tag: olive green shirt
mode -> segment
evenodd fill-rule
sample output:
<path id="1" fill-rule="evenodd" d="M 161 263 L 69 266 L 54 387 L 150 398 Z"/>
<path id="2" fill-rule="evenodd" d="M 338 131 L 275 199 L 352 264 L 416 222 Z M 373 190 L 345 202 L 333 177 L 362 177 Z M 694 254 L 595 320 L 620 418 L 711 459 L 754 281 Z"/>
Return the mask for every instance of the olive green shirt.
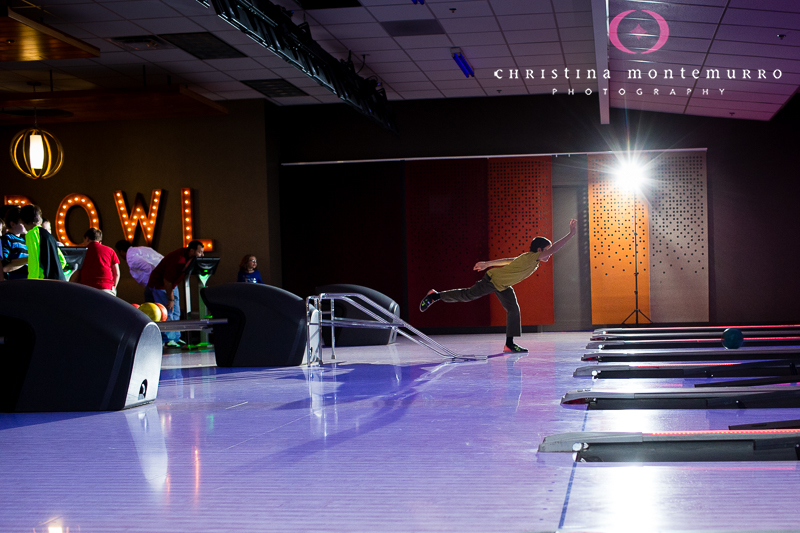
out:
<path id="1" fill-rule="evenodd" d="M 517 257 L 508 265 L 490 270 L 487 274 L 496 290 L 503 291 L 516 284 L 528 277 L 538 268 L 540 252 L 526 252 Z"/>

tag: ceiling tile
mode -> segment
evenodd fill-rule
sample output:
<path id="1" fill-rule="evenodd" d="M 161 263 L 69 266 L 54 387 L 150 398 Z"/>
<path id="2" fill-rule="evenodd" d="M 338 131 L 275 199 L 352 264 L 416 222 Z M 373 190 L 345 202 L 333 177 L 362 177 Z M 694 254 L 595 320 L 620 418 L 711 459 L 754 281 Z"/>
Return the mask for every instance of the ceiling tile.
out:
<path id="1" fill-rule="evenodd" d="M 452 36 L 452 39 L 455 45 L 461 47 L 472 45 L 487 45 L 506 44 L 505 38 L 501 32 L 487 32 L 485 33 L 462 33 Z"/>
<path id="2" fill-rule="evenodd" d="M 243 90 L 247 87 L 238 81 L 221 81 L 219 82 L 203 82 L 201 85 L 208 90 L 213 92 L 226 91 L 232 91 Z"/>
<path id="3" fill-rule="evenodd" d="M 437 90 L 420 90 L 416 91 L 412 90 L 400 92 L 405 99 L 413 100 L 414 99 L 426 99 L 441 98 L 442 94 Z"/>
<path id="4" fill-rule="evenodd" d="M 277 57 L 269 49 L 253 41 L 252 44 L 238 44 L 235 48 L 247 56 L 252 58 L 265 57 Z"/>
<path id="5" fill-rule="evenodd" d="M 338 39 L 349 39 L 379 37 L 389 37 L 388 34 L 378 22 L 373 23 L 339 24 L 326 26 L 327 30 Z"/>
<path id="6" fill-rule="evenodd" d="M 492 17 L 495 15 L 487 0 L 461 0 L 463 1 L 436 2 L 432 4 L 427 4 L 438 19 L 468 17 Z"/>
<path id="7" fill-rule="evenodd" d="M 730 24 L 748 26 L 760 26 L 770 28 L 777 28 L 793 29 L 800 28 L 800 13 L 796 12 L 792 13 L 746 9 L 728 9 L 725 13 L 723 24 Z"/>
<path id="8" fill-rule="evenodd" d="M 396 37 L 396 41 L 406 50 L 417 48 L 449 47 L 453 45 L 450 39 L 447 35 L 431 35 L 427 36 L 418 36 Z"/>
<path id="9" fill-rule="evenodd" d="M 562 45 L 563 52 L 566 54 L 587 53 L 595 54 L 594 41 L 570 41 L 568 42 L 563 42 Z"/>
<path id="10" fill-rule="evenodd" d="M 460 80 L 441 80 L 435 82 L 435 86 L 439 89 L 479 89 L 481 84 L 474 78 L 465 78 L 462 73 L 462 76 Z"/>
<path id="11" fill-rule="evenodd" d="M 552 3 L 556 12 L 586 11 L 591 11 L 591 0 L 558 0 Z"/>
<path id="12" fill-rule="evenodd" d="M 273 79 L 276 75 L 269 69 L 262 68 L 260 69 L 236 70 L 226 71 L 227 75 L 237 80 L 250 80 Z M 164 67 L 170 67 L 167 63 Z"/>
<path id="13" fill-rule="evenodd" d="M 387 21 L 432 19 L 435 18 L 428 6 L 415 5 L 410 2 L 400 5 L 377 7 L 370 7 L 368 9 L 375 19 L 382 22 Z"/>
<path id="14" fill-rule="evenodd" d="M 732 117 L 727 110 L 715 108 L 710 108 L 694 106 L 690 106 L 685 113 L 700 116 L 719 117 L 727 119 L 736 119 L 769 121 L 775 113 L 768 113 L 753 111 L 746 111 L 738 110 Z"/>
<path id="15" fill-rule="evenodd" d="M 250 89 L 245 88 L 244 90 L 224 91 L 221 90 L 217 92 L 219 96 L 229 100 L 250 99 L 265 99 L 266 97 L 262 94 L 257 91 Z"/>
<path id="16" fill-rule="evenodd" d="M 197 72 L 207 72 L 216 71 L 216 69 L 208 64 L 204 61 L 196 59 L 184 61 L 175 61 L 160 65 L 174 73 Z"/>
<path id="17" fill-rule="evenodd" d="M 497 16 L 501 28 L 505 31 L 547 29 L 556 27 L 554 14 L 538 14 L 536 15 Z"/>
<path id="18" fill-rule="evenodd" d="M 418 61 L 416 61 L 417 66 L 424 72 L 439 70 L 453 70 L 460 71 L 458 66 L 453 59 L 448 59 L 446 60 Z"/>
<path id="19" fill-rule="evenodd" d="M 781 31 L 771 28 L 735 26 L 722 24 L 718 30 L 715 39 L 722 41 L 730 41 L 756 43 L 770 45 L 796 47 L 800 46 L 800 41 L 798 33 L 783 34 L 787 36 L 782 40 L 777 36 Z M 800 57 L 800 51 L 797 56 Z"/>
<path id="20" fill-rule="evenodd" d="M 437 48 L 414 49 L 406 51 L 413 61 L 422 61 L 445 60 L 454 61 L 449 49 L 445 47 L 441 47 Z"/>
<path id="21" fill-rule="evenodd" d="M 495 17 L 471 17 L 469 18 L 460 18 L 444 19 L 440 20 L 441 24 L 449 34 L 499 31 L 499 27 Z"/>
<path id="22" fill-rule="evenodd" d="M 592 27 L 577 27 L 573 28 L 565 28 L 559 29 L 559 33 L 563 41 L 569 41 L 592 40 L 594 39 L 594 33 Z"/>
<path id="23" fill-rule="evenodd" d="M 438 87 L 440 81 L 445 81 L 464 80 L 465 78 L 464 74 L 460 70 L 456 69 L 457 70 L 445 70 L 429 71 L 425 73 L 430 80 L 434 81 Z"/>
<path id="24" fill-rule="evenodd" d="M 462 49 L 465 57 L 470 61 L 482 58 L 487 58 L 506 57 L 510 55 L 509 47 L 503 44 L 503 45 L 470 46 Z"/>
<path id="25" fill-rule="evenodd" d="M 342 39 L 342 44 L 354 52 L 365 52 L 385 50 L 398 50 L 401 48 L 394 39 L 389 37 L 381 37 L 379 38 L 355 39 Z"/>
<path id="26" fill-rule="evenodd" d="M 380 77 L 383 81 L 393 86 L 398 83 L 409 82 L 428 82 L 430 81 L 426 75 L 423 72 L 418 71 L 414 72 L 399 72 L 382 74 Z"/>
<path id="27" fill-rule="evenodd" d="M 554 28 L 550 29 L 513 31 L 505 31 L 504 34 L 507 42 L 510 44 L 533 43 L 538 42 L 557 42 L 559 39 L 559 32 Z"/>
<path id="28" fill-rule="evenodd" d="M 486 96 L 486 92 L 480 87 L 475 88 L 459 89 L 454 88 L 452 89 L 440 89 L 443 94 L 449 98 L 472 97 L 481 97 Z"/>
<path id="29" fill-rule="evenodd" d="M 711 53 L 744 56 L 767 57 L 772 58 L 796 60 L 800 57 L 800 48 L 792 46 L 771 45 L 741 42 L 722 41 L 716 40 L 712 43 Z"/>
<path id="30" fill-rule="evenodd" d="M 207 8 L 195 0 L 161 0 L 162 2 L 185 16 L 201 16 L 214 14 L 213 8 Z"/>
<path id="31" fill-rule="evenodd" d="M 516 63 L 515 59 L 509 56 L 503 57 L 474 58 L 470 60 L 470 64 L 476 72 L 477 77 L 477 71 L 481 69 L 490 69 L 494 70 L 498 68 L 516 67 Z"/>
<path id="32" fill-rule="evenodd" d="M 232 80 L 227 74 L 217 71 L 212 71 L 210 72 L 187 72 L 181 73 L 182 77 L 194 83 L 228 82 Z"/>
<path id="33" fill-rule="evenodd" d="M 46 9 L 62 23 L 85 23 L 109 21 L 118 21 L 124 19 L 120 15 L 95 2 L 90 3 L 63 5 L 48 5 Z"/>
<path id="34" fill-rule="evenodd" d="M 315 104 L 320 102 L 314 96 L 299 96 L 295 97 L 274 97 L 270 99 L 278 104 L 283 106 L 296 105 L 302 105 Z"/>
<path id="35" fill-rule="evenodd" d="M 209 15 L 190 17 L 191 20 L 207 30 L 212 31 L 231 31 L 231 25 L 216 15 Z"/>
<path id="36" fill-rule="evenodd" d="M 162 2 L 157 0 L 137 0 L 135 1 L 129 1 L 109 2 L 106 7 L 124 18 L 130 20 L 152 18 L 160 18 L 179 17 L 183 14 L 171 8 Z"/>
<path id="37" fill-rule="evenodd" d="M 98 37 L 104 38 L 140 35 L 147 32 L 139 26 L 127 21 L 109 21 L 107 22 L 100 22 L 80 23 L 78 26 Z"/>
<path id="38" fill-rule="evenodd" d="M 187 18 L 183 17 L 177 18 L 155 19 L 139 19 L 135 23 L 149 32 L 156 34 L 183 33 L 202 32 L 204 28 Z"/>
<path id="39" fill-rule="evenodd" d="M 707 23 L 685 22 L 670 22 L 669 25 L 670 37 L 682 37 L 706 39 L 712 39 L 718 26 L 717 24 Z"/>
<path id="40" fill-rule="evenodd" d="M 589 26 L 593 25 L 592 12 L 569 12 L 567 13 L 556 13 L 556 19 L 559 28 L 574 27 Z"/>
<path id="41" fill-rule="evenodd" d="M 540 13 L 552 13 L 551 1 L 546 0 L 490 0 L 494 13 L 499 16 L 504 15 L 518 15 Z M 557 0 L 559 3 L 561 0 Z"/>
<path id="42" fill-rule="evenodd" d="M 795 0 L 759 0 L 755 5 L 758 9 L 763 10 L 789 12 L 800 13 L 800 4 Z M 755 6 L 752 0 L 731 0 L 729 6 L 731 8 L 746 8 L 751 9 Z"/>
<path id="43" fill-rule="evenodd" d="M 355 7 L 351 8 L 322 9 L 314 10 L 307 10 L 306 14 L 324 26 L 340 24 L 367 23 L 375 22 L 376 20 L 367 8 L 363 7 Z"/>
<path id="44" fill-rule="evenodd" d="M 779 69 L 783 71 L 796 73 L 800 72 L 800 61 L 793 61 L 785 59 L 767 58 L 762 58 L 746 56 L 709 54 L 706 60 L 706 66 L 738 68 L 743 69 L 749 69 L 755 73 L 759 68 L 771 72 L 775 69 Z"/>
<path id="45" fill-rule="evenodd" d="M 393 72 L 401 72 L 420 71 L 419 67 L 414 63 L 410 61 L 404 61 L 400 62 L 393 62 L 381 63 L 370 65 L 376 72 L 384 73 Z"/>
<path id="46" fill-rule="evenodd" d="M 367 66 L 375 65 L 383 63 L 407 61 L 410 59 L 406 51 L 399 49 L 395 50 L 370 50 L 367 54 L 366 60 Z"/>
<path id="47" fill-rule="evenodd" d="M 131 52 L 136 56 L 140 58 L 144 61 L 155 62 L 153 63 L 176 61 L 187 61 L 195 58 L 181 49 L 174 48 L 176 49 L 151 50 L 138 52 Z"/>
<path id="48" fill-rule="evenodd" d="M 744 101 L 725 100 L 718 98 L 718 94 L 703 96 L 693 95 L 689 105 L 701 107 L 724 109 L 731 111 L 746 110 L 750 111 L 769 112 L 773 113 L 777 111 L 781 104 Z"/>
<path id="49" fill-rule="evenodd" d="M 216 59 L 204 60 L 207 64 L 219 70 L 225 71 L 226 70 L 235 70 L 258 69 L 261 65 L 256 60 L 249 58 L 229 58 L 225 59 Z"/>
<path id="50" fill-rule="evenodd" d="M 557 42 L 547 42 L 545 43 L 516 44 L 510 45 L 511 52 L 516 56 L 546 55 L 557 54 L 562 54 L 561 44 Z"/>
<path id="51" fill-rule="evenodd" d="M 435 86 L 432 82 L 425 80 L 427 81 L 405 82 L 401 82 L 393 83 L 389 84 L 393 90 L 404 94 L 408 91 L 418 91 L 435 90 Z"/>

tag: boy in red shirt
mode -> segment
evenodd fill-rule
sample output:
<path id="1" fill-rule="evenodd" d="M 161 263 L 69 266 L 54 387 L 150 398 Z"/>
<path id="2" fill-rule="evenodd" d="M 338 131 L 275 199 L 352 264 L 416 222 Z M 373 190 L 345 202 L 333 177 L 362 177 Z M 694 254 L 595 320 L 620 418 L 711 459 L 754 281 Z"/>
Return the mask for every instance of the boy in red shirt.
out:
<path id="1" fill-rule="evenodd" d="M 79 283 L 102 290 L 116 296 L 116 290 L 120 277 L 119 260 L 114 249 L 101 244 L 102 238 L 101 229 L 89 228 L 84 235 L 84 246 L 88 247 L 80 270 L 75 274 Z"/>

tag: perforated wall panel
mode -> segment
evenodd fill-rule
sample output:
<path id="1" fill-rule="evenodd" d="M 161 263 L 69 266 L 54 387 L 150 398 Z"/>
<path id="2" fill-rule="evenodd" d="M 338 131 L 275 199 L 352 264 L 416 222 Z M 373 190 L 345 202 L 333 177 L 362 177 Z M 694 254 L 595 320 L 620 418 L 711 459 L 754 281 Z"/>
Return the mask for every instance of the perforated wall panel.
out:
<path id="1" fill-rule="evenodd" d="M 661 155 L 652 161 L 648 174 L 654 186 L 651 198 L 650 223 L 650 296 L 653 321 L 665 323 L 676 322 L 705 322 L 709 321 L 708 276 L 707 202 L 706 152 L 669 152 Z"/>
<path id="2" fill-rule="evenodd" d="M 489 325 L 489 297 L 468 303 L 438 303 L 425 313 L 419 313 L 418 304 L 429 289 L 445 290 L 472 286 L 484 274 L 473 271 L 473 264 L 488 257 L 488 241 L 487 160 L 483 159 L 415 161 L 406 163 L 407 266 L 408 278 L 409 320 L 417 327 L 469 327 Z"/>
<path id="3" fill-rule="evenodd" d="M 489 220 L 489 259 L 508 258 L 515 257 L 529 250 L 530 241 L 537 236 L 543 236 L 552 240 L 552 208 L 551 157 L 525 158 L 492 158 L 488 162 Z M 533 275 L 514 287 L 520 305 L 523 325 L 541 325 L 554 323 L 554 301 L 552 261 L 541 264 Z M 506 314 L 496 297 L 490 297 L 491 326 L 505 326 Z"/>
<path id="4" fill-rule="evenodd" d="M 621 324 L 635 308 L 634 243 L 634 205 L 636 213 L 636 230 L 638 234 L 638 275 L 639 308 L 645 315 L 650 316 L 650 290 L 648 260 L 648 216 L 646 204 L 632 193 L 620 189 L 615 180 L 614 170 L 618 162 L 614 155 L 588 155 L 589 179 L 589 221 L 592 312 L 592 324 Z M 627 322 L 636 321 L 634 316 Z"/>

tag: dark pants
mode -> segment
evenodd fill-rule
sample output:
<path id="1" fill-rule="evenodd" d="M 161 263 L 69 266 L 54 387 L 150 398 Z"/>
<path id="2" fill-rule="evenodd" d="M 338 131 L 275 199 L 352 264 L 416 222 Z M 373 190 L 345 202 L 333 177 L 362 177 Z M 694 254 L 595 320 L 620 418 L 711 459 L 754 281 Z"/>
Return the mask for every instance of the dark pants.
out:
<path id="1" fill-rule="evenodd" d="M 499 291 L 493 286 L 487 274 L 483 278 L 470 288 L 459 289 L 444 291 L 439 293 L 441 301 L 450 303 L 457 302 L 467 302 L 475 300 L 489 294 L 494 293 L 507 313 L 506 330 L 506 335 L 509 337 L 521 336 L 521 318 L 520 309 L 512 286 L 503 291 Z"/>

